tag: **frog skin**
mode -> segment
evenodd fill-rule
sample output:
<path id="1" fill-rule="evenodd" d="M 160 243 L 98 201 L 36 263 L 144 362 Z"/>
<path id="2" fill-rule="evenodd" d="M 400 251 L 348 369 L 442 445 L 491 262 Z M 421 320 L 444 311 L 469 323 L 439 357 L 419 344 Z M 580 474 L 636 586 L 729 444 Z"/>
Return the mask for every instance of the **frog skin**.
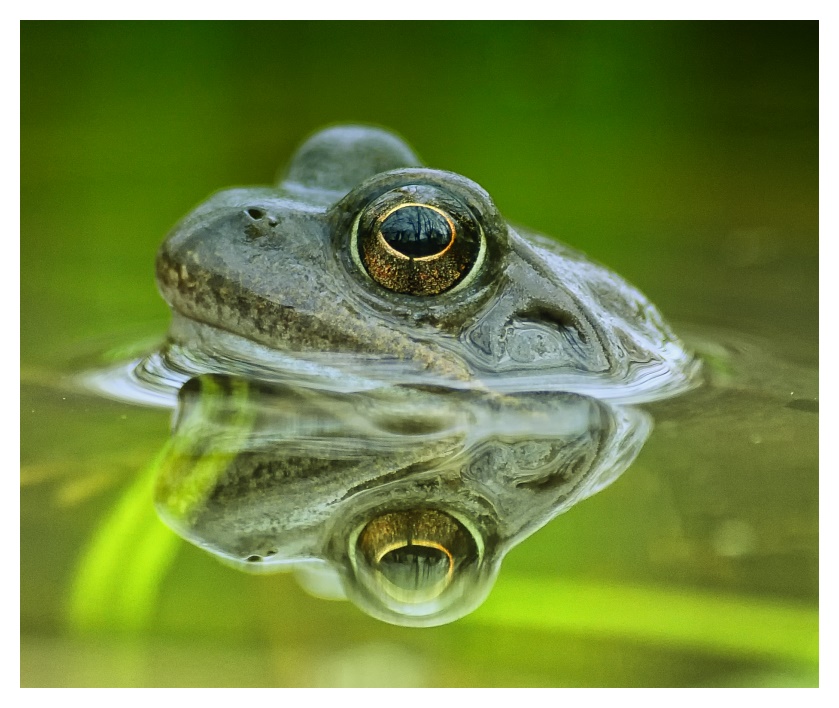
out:
<path id="1" fill-rule="evenodd" d="M 487 597 L 505 553 L 556 516 L 613 482 L 637 456 L 651 429 L 651 418 L 637 408 L 611 405 L 574 393 L 497 394 L 447 389 L 419 390 L 393 386 L 352 393 L 331 392 L 290 385 L 269 386 L 227 376 L 207 375 L 190 380 L 180 391 L 178 411 L 171 439 L 156 471 L 155 500 L 160 517 L 181 536 L 241 570 L 253 572 L 292 571 L 313 594 L 348 598 L 370 615 L 391 623 L 410 626 L 432 626 L 452 621 L 474 610 Z"/>
<path id="2" fill-rule="evenodd" d="M 509 392 L 561 389 L 630 403 L 672 396 L 695 385 L 698 365 L 645 297 L 620 277 L 563 244 L 506 223 L 484 189 L 458 174 L 422 167 L 411 149 L 393 133 L 370 127 L 340 126 L 318 132 L 301 146 L 276 187 L 237 188 L 219 192 L 185 218 L 164 241 L 157 258 L 157 282 L 173 316 L 167 345 L 139 365 L 137 375 L 148 383 L 178 374 L 177 385 L 200 373 L 229 373 L 276 382 L 316 381 L 332 390 L 362 390 L 388 383 L 442 385 Z"/>

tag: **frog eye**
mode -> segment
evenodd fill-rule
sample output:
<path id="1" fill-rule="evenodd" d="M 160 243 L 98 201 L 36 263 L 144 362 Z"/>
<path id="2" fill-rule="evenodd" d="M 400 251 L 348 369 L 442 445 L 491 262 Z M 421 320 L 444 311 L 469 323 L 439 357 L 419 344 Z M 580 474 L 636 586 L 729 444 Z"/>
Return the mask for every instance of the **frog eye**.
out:
<path id="1" fill-rule="evenodd" d="M 465 565 L 471 566 L 477 559 L 478 553 L 475 541 L 464 526 L 446 513 L 425 509 L 387 513 L 373 519 L 364 528 L 356 541 L 356 564 L 373 586 L 399 604 L 416 605 L 431 602 L 444 593 Z"/>
<path id="2" fill-rule="evenodd" d="M 422 296 L 437 295 L 463 286 L 480 270 L 486 247 L 482 228 L 470 209 L 456 197 L 442 189 L 427 185 L 408 185 L 384 193 L 364 208 L 357 219 L 353 231 L 352 257 L 358 266 L 380 285 L 394 292 Z"/>

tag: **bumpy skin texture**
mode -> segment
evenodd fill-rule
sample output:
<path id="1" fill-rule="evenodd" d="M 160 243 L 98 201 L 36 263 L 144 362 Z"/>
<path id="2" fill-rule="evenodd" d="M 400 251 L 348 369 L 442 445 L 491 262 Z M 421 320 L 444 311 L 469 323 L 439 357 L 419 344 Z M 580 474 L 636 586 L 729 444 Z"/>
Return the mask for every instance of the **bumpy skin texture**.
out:
<path id="1" fill-rule="evenodd" d="M 159 288 L 174 312 L 274 350 L 303 357 L 333 354 L 335 364 L 360 361 L 366 375 L 395 381 L 398 372 L 429 376 L 429 380 L 469 382 L 503 391 L 552 389 L 599 393 L 602 388 L 631 391 L 640 384 L 649 393 L 651 379 L 660 390 L 689 387 L 696 366 L 646 298 L 617 275 L 563 245 L 507 224 L 484 189 L 460 175 L 421 167 L 409 147 L 392 134 L 379 129 L 345 126 L 321 131 L 300 147 L 278 187 L 231 189 L 216 194 L 179 224 L 161 247 L 156 265 Z M 440 294 L 421 296 L 390 291 L 371 278 L 353 253 L 353 231 L 362 211 L 381 195 L 411 185 L 423 185 L 444 191 L 472 213 L 485 239 L 485 250 L 467 283 Z"/>

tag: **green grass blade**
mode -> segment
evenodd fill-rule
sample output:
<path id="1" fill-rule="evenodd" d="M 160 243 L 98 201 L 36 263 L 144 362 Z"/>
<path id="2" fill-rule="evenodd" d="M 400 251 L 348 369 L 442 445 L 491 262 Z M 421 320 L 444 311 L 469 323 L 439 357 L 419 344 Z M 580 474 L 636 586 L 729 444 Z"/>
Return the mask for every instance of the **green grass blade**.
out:
<path id="1" fill-rule="evenodd" d="M 818 609 L 785 601 L 710 593 L 697 590 L 626 586 L 506 576 L 502 574 L 497 585 L 483 606 L 465 621 L 514 628 L 564 632 L 607 639 L 623 639 L 730 655 L 738 657 L 774 658 L 812 664 L 818 664 Z"/>

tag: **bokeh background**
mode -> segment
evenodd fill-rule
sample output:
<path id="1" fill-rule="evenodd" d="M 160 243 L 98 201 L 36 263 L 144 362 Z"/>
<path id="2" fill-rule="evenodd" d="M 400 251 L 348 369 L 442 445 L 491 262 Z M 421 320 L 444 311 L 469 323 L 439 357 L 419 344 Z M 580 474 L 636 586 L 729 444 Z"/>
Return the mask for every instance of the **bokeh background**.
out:
<path id="1" fill-rule="evenodd" d="M 118 341 L 122 332 L 165 330 L 168 311 L 153 285 L 154 252 L 171 226 L 210 193 L 225 186 L 272 183 L 296 145 L 323 125 L 349 121 L 384 125 L 403 135 L 428 165 L 465 174 L 488 190 L 506 218 L 559 238 L 615 269 L 646 292 L 678 328 L 708 334 L 722 329 L 772 342 L 772 355 L 816 377 L 818 221 L 818 23 L 806 22 L 25 22 L 21 24 L 21 276 L 22 454 L 21 682 L 32 685 L 812 685 L 817 679 L 813 623 L 817 606 L 816 417 L 770 422 L 776 445 L 758 454 L 710 428 L 694 428 L 688 444 L 665 424 L 632 470 L 611 489 L 562 517 L 511 554 L 502 570 L 497 601 L 520 607 L 530 601 L 515 578 L 570 578 L 571 600 L 582 605 L 591 596 L 590 621 L 559 614 L 544 628 L 491 604 L 454 626 L 420 631 L 380 625 L 348 605 L 309 599 L 288 577 L 254 578 L 237 574 L 185 545 L 162 585 L 154 619 L 138 634 L 116 624 L 79 637 L 65 627 L 62 612 L 75 557 L 98 520 L 166 438 L 166 414 L 103 403 L 53 388 L 52 373 L 91 338 Z M 626 585 L 740 595 L 789 622 L 789 633 L 737 647 L 714 635 L 713 605 L 696 601 L 674 624 L 707 623 L 701 639 L 656 625 L 658 595 L 647 595 L 648 629 L 622 630 L 597 616 L 620 613 L 620 596 L 602 598 L 595 590 Z M 758 400 L 741 401 L 746 419 Z"/>

